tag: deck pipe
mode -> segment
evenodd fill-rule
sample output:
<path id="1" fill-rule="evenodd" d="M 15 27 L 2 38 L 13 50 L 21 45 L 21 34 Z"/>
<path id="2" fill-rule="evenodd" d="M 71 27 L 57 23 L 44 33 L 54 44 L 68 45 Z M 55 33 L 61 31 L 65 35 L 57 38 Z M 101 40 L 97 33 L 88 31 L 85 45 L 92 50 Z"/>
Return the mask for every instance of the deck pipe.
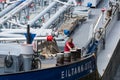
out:
<path id="1" fill-rule="evenodd" d="M 41 28 L 45 29 L 49 27 L 55 20 L 56 19 L 70 6 L 68 5 L 64 5 L 63 7 L 58 10 L 55 14 L 55 15 L 52 16 Z"/>
<path id="2" fill-rule="evenodd" d="M 21 0 L 19 1 L 18 1 L 10 5 L 6 8 L 0 12 L 0 17 L 1 17 L 10 11 L 17 6 L 23 2 L 25 1 Z"/>
<path id="3" fill-rule="evenodd" d="M 36 21 L 46 13 L 54 6 L 56 5 L 56 2 L 51 3 L 46 9 L 43 10 L 43 11 L 30 21 L 29 20 L 28 25 L 32 26 L 35 22 Z M 21 27 L 28 27 L 26 25 L 22 25 L 18 23 L 12 21 L 8 21 L 11 23 L 17 25 Z"/>
<path id="4" fill-rule="evenodd" d="M 69 5 L 65 5 L 59 9 L 55 14 L 55 15 L 52 16 L 41 28 L 45 29 L 49 27 L 55 20 L 56 19 L 69 7 L 71 6 Z M 72 0 L 68 0 L 67 4 L 68 3 L 74 2 Z"/>
<path id="5" fill-rule="evenodd" d="M 28 21 L 28 23 L 31 27 L 39 18 L 40 20 L 40 16 L 41 18 L 44 14 L 45 16 L 45 12 L 46 13 L 53 7 L 58 3 L 56 2 L 52 2 L 48 7 L 41 12 L 39 12 L 41 13 L 36 16 L 34 17 L 36 18 L 31 19 L 33 20 Z"/>
<path id="6" fill-rule="evenodd" d="M 8 20 L 9 19 L 21 10 L 23 9 L 31 3 L 32 3 L 33 0 L 25 0 L 25 1 L 13 9 L 2 17 L 0 19 L 0 24 L 1 24 Z"/>

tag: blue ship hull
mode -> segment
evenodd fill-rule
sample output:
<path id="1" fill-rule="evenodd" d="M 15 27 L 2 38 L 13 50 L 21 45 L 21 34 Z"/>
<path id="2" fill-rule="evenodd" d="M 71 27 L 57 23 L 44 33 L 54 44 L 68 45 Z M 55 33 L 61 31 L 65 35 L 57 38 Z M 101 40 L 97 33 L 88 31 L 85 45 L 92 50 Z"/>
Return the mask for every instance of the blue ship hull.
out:
<path id="1" fill-rule="evenodd" d="M 0 75 L 0 80 L 72 80 L 79 79 L 91 73 L 96 70 L 96 60 L 94 56 L 89 56 L 89 57 L 80 61 L 77 61 L 67 65 L 61 66 L 50 68 L 45 69 L 41 70 L 37 70 L 25 72 L 15 73 L 10 74 Z"/>

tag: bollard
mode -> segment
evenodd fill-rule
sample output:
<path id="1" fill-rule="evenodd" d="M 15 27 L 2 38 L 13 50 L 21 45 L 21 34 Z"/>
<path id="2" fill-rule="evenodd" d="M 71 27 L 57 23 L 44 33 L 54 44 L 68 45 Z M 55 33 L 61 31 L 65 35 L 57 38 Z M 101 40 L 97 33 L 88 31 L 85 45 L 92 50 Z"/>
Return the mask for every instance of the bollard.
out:
<path id="1" fill-rule="evenodd" d="M 71 61 L 71 53 L 69 52 L 64 52 L 64 64 L 69 64 Z"/>
<path id="2" fill-rule="evenodd" d="M 77 60 L 76 56 L 77 52 L 76 50 L 71 50 L 71 60 L 72 62 Z"/>
<path id="3" fill-rule="evenodd" d="M 77 50 L 76 59 L 79 60 L 81 59 L 81 49 L 79 47 Z"/>
<path id="4" fill-rule="evenodd" d="M 57 61 L 56 66 L 60 66 L 64 64 L 64 53 L 57 53 Z"/>
<path id="5" fill-rule="evenodd" d="M 107 14 L 106 12 L 107 18 L 110 18 L 112 14 L 112 9 L 107 10 Z"/>

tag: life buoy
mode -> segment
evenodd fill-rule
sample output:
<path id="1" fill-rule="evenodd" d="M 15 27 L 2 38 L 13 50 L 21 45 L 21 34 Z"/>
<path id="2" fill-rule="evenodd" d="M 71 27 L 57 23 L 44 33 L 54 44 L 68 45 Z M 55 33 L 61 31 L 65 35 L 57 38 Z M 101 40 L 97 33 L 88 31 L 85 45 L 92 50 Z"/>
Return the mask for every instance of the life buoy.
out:
<path id="1" fill-rule="evenodd" d="M 13 59 L 11 55 L 7 55 L 5 58 L 5 65 L 8 69 L 9 68 L 13 65 Z"/>

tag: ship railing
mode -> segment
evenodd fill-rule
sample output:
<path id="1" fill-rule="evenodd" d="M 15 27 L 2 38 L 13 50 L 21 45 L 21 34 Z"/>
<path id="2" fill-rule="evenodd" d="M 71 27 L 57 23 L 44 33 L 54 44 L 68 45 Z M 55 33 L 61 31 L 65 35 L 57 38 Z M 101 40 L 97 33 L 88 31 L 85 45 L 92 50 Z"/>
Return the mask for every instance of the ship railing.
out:
<path id="1" fill-rule="evenodd" d="M 118 16 L 116 16 L 118 12 L 118 7 L 116 5 L 112 10 L 112 14 L 110 18 L 108 18 L 108 19 L 104 25 L 103 26 L 104 30 L 105 28 L 106 36 L 107 36 L 112 28 L 113 27 L 115 26 L 113 26 L 116 20 L 113 19 L 118 19 L 116 17 Z"/>

